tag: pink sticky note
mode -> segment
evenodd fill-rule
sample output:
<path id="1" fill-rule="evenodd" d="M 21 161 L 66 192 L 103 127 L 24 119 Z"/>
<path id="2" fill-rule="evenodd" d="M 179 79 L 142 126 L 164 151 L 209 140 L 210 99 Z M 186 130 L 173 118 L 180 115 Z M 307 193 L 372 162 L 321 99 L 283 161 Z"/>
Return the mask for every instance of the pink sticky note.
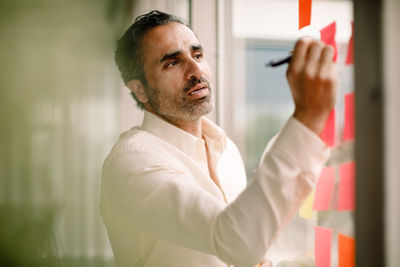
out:
<path id="1" fill-rule="evenodd" d="M 354 63 L 353 42 L 354 26 L 354 22 L 352 22 L 352 33 L 348 43 L 348 47 L 346 59 L 345 65 L 349 65 Z"/>
<path id="2" fill-rule="evenodd" d="M 354 118 L 355 114 L 354 105 L 354 93 L 350 93 L 345 95 L 345 117 L 343 135 L 343 139 L 344 141 L 353 140 L 354 138 Z"/>
<path id="3" fill-rule="evenodd" d="M 311 19 L 311 14 L 312 0 L 299 0 L 299 29 L 300 29 L 306 26 L 310 25 Z"/>
<path id="4" fill-rule="evenodd" d="M 317 183 L 313 206 L 313 210 L 319 210 L 321 211 L 328 210 L 332 194 L 334 188 L 335 176 L 335 168 L 332 166 L 323 169 L 321 173 Z"/>
<path id="5" fill-rule="evenodd" d="M 328 147 L 332 147 L 334 146 L 335 136 L 335 109 L 333 109 L 330 114 L 327 120 L 323 131 L 320 136 L 324 142 L 325 142 Z"/>
<path id="6" fill-rule="evenodd" d="M 337 47 L 335 39 L 336 29 L 336 23 L 335 21 L 333 22 L 324 28 L 320 30 L 321 37 L 321 41 L 322 41 L 326 44 L 331 45 L 334 49 L 335 51 L 333 60 L 334 60 L 335 63 L 337 59 Z"/>
<path id="7" fill-rule="evenodd" d="M 315 248 L 314 246 L 315 254 L 315 267 L 330 267 L 331 257 L 331 247 L 332 231 L 331 229 L 317 226 L 314 227 L 315 235 Z"/>
<path id="8" fill-rule="evenodd" d="M 355 162 L 349 162 L 343 164 L 339 166 L 340 178 L 339 187 L 338 202 L 337 209 L 340 211 L 355 210 Z"/>

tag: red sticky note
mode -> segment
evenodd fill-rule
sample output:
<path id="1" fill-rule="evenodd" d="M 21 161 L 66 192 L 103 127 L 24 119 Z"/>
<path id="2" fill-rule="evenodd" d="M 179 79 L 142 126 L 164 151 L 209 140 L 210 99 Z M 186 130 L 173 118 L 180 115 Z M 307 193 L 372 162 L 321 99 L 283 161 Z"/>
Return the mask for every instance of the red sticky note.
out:
<path id="1" fill-rule="evenodd" d="M 335 51 L 333 60 L 334 60 L 335 63 L 337 59 L 337 47 L 335 39 L 336 29 L 336 23 L 335 21 L 333 22 L 324 28 L 320 30 L 321 37 L 321 41 L 322 41 L 326 44 L 331 45 L 334 49 Z"/>
<path id="2" fill-rule="evenodd" d="M 315 245 L 314 249 L 315 257 L 315 267 L 330 267 L 331 257 L 331 247 L 332 231 L 331 229 L 317 226 L 314 227 L 315 235 L 315 241 L 314 245 Z"/>
<path id="3" fill-rule="evenodd" d="M 355 265 L 355 239 L 339 233 L 338 238 L 338 260 L 339 262 L 338 267 L 354 267 Z"/>
<path id="4" fill-rule="evenodd" d="M 332 147 L 334 146 L 335 136 L 335 109 L 332 109 L 332 110 L 327 120 L 323 131 L 320 136 L 323 141 L 325 142 L 328 147 Z"/>
<path id="5" fill-rule="evenodd" d="M 352 33 L 348 43 L 348 47 L 346 59 L 345 65 L 349 65 L 354 63 L 353 44 L 354 25 L 354 22 L 352 22 Z"/>
<path id="6" fill-rule="evenodd" d="M 314 198 L 313 208 L 311 209 L 321 211 L 328 210 L 332 194 L 334 188 L 335 176 L 335 168 L 332 166 L 323 169 L 321 173 L 316 186 L 316 190 Z"/>
<path id="7" fill-rule="evenodd" d="M 354 138 L 354 126 L 355 124 L 354 119 L 355 115 L 354 104 L 354 93 L 350 93 L 345 95 L 345 118 L 344 122 L 343 139 L 344 141 L 353 140 Z"/>
<path id="8" fill-rule="evenodd" d="M 339 169 L 340 175 L 338 200 L 338 204 L 337 208 L 339 211 L 354 210 L 355 208 L 355 162 L 348 162 L 340 165 Z"/>
<path id="9" fill-rule="evenodd" d="M 306 26 L 310 25 L 311 21 L 311 16 L 312 0 L 299 0 L 299 29 L 300 29 Z"/>

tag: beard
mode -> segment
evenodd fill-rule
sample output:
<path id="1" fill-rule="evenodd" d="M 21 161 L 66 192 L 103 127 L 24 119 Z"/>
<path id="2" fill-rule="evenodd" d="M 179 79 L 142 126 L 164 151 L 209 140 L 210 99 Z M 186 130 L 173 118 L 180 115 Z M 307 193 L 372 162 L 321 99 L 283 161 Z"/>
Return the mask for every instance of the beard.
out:
<path id="1" fill-rule="evenodd" d="M 194 78 L 189 81 L 182 89 L 175 93 L 171 93 L 170 91 L 152 87 L 146 82 L 144 86 L 148 97 L 148 103 L 156 113 L 168 119 L 191 121 L 195 121 L 199 119 L 204 115 L 212 111 L 213 107 L 213 99 L 211 86 L 206 78 L 201 77 L 200 79 Z M 203 83 L 207 84 L 209 92 L 206 96 L 198 99 L 192 99 L 188 98 L 187 92 L 199 83 Z"/>

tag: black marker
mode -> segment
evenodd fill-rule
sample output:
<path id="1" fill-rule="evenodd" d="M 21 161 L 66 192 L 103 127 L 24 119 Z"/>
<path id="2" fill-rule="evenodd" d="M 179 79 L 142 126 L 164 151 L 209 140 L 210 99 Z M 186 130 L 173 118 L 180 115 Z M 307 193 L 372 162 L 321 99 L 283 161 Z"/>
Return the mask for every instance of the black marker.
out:
<path id="1" fill-rule="evenodd" d="M 271 61 L 264 66 L 268 67 L 276 67 L 282 65 L 286 63 L 290 63 L 292 56 L 293 55 L 291 55 L 287 57 L 276 61 Z"/>

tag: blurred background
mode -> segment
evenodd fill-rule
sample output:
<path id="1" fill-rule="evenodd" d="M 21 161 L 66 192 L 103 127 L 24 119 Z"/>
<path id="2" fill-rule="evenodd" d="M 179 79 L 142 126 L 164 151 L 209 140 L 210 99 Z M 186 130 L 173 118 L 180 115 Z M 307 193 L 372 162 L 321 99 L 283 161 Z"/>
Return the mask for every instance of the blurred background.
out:
<path id="1" fill-rule="evenodd" d="M 354 141 L 342 142 L 343 120 L 343 95 L 355 91 L 354 65 L 344 64 L 353 18 L 353 2 L 349 0 L 314 0 L 311 25 L 298 31 L 298 0 L 293 0 L 107 0 L 0 0 L 0 248 L 0 266 L 114 266 L 113 255 L 99 212 L 99 193 L 102 163 L 121 132 L 141 123 L 143 115 L 123 85 L 113 59 L 115 42 L 138 15 L 157 9 L 179 16 L 194 29 L 203 45 L 214 75 L 216 109 L 208 116 L 220 125 L 237 144 L 245 162 L 249 180 L 268 140 L 278 132 L 294 109 L 285 76 L 286 68 L 268 69 L 264 67 L 265 63 L 289 54 L 297 37 L 309 35 L 319 39 L 319 30 L 335 20 L 337 29 L 336 40 L 338 44 L 340 82 L 337 109 L 336 145 L 328 165 L 335 165 L 354 159 Z M 393 71 L 400 61 L 385 54 L 387 97 L 386 106 L 380 106 L 387 122 L 380 135 L 386 137 L 386 151 L 371 152 L 379 163 L 386 155 L 386 179 L 378 178 L 387 183 L 386 203 L 399 203 L 398 192 L 399 184 L 400 172 L 394 159 L 398 159 L 400 147 L 397 136 L 400 128 L 396 115 L 399 111 L 397 101 L 400 97 L 395 88 L 400 84 L 398 77 Z M 386 37 L 381 46 L 393 52 L 399 41 L 398 34 L 392 34 L 399 25 L 395 10 L 400 11 L 399 4 L 394 1 L 380 1 L 385 20 L 379 25 Z M 353 212 L 330 211 L 316 218 L 314 223 L 331 227 L 354 237 L 356 231 Z M 378 205 L 378 209 L 387 209 L 387 231 L 398 237 L 399 212 L 392 206 L 384 206 L 383 202 Z M 398 249 L 399 239 L 388 239 L 388 252 Z M 397 262 L 396 253 L 391 253 L 388 262 Z M 370 108 L 366 103 L 359 110 Z M 312 240 L 306 245 L 312 246 Z"/>
<path id="2" fill-rule="evenodd" d="M 111 253 L 98 210 L 99 187 L 102 161 L 117 137 L 120 114 L 118 108 L 120 82 L 113 63 L 113 48 L 116 37 L 119 33 L 124 15 L 121 9 L 124 1 L 49 1 L 45 0 L 25 1 L 0 1 L 0 24 L 1 40 L 0 45 L 1 93 L 0 118 L 1 122 L 0 179 L 1 230 L 0 239 L 0 266 L 40 266 L 45 263 L 49 266 L 102 266 L 97 263 L 90 265 L 96 258 L 111 259 Z"/>

